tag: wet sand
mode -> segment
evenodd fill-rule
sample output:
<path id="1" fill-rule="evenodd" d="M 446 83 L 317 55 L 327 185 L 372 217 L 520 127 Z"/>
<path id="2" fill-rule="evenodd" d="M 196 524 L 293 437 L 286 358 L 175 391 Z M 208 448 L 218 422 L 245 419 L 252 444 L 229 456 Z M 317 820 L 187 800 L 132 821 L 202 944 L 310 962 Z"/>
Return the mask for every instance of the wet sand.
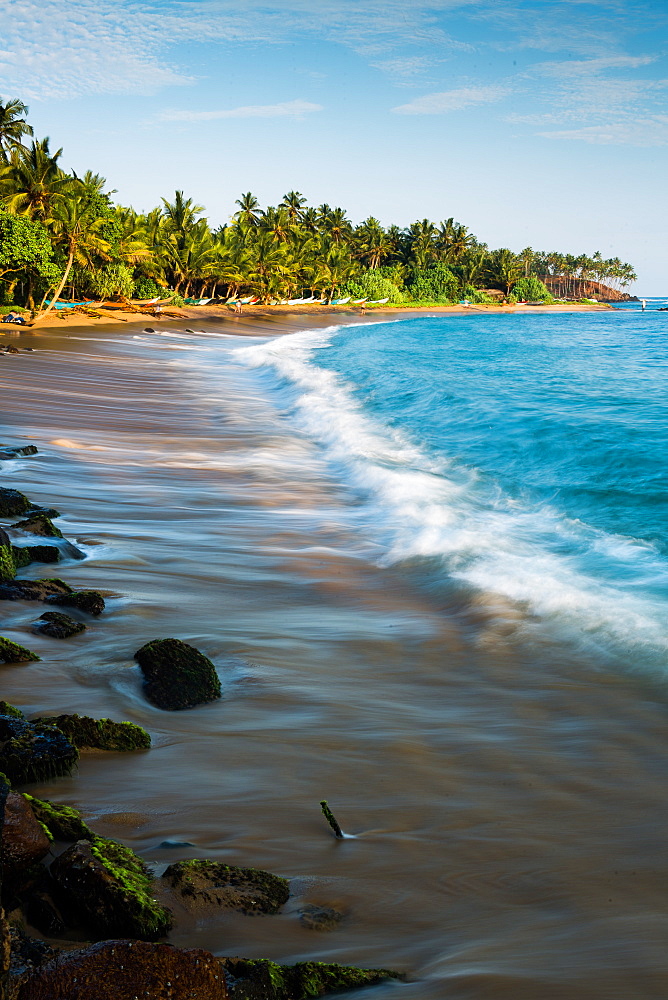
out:
<path id="1" fill-rule="evenodd" d="M 374 544 L 358 533 L 350 513 L 355 501 L 326 467 L 312 442 L 293 436 L 252 376 L 219 366 L 214 383 L 182 363 L 185 351 L 211 350 L 211 340 L 144 336 L 139 325 L 21 333 L 10 340 L 36 353 L 0 356 L 1 440 L 38 445 L 40 455 L 2 464 L 2 482 L 64 512 L 58 526 L 87 553 L 87 560 L 60 565 L 57 573 L 72 585 L 106 590 L 109 610 L 83 634 L 63 643 L 30 634 L 40 604 L 2 602 L 2 635 L 31 647 L 44 658 L 40 663 L 2 666 L 2 696 L 33 714 L 72 712 L 135 721 L 152 732 L 153 749 L 134 755 L 83 753 L 77 774 L 30 790 L 77 807 L 99 833 L 126 841 L 159 870 L 184 856 L 267 868 L 291 879 L 292 896 L 280 916 L 253 918 L 231 913 L 200 922 L 179 910 L 172 943 L 288 962 L 307 958 L 400 969 L 410 980 L 351 995 L 430 1000 L 633 1000 L 665 997 L 667 932 L 665 827 L 666 691 L 564 647 L 493 595 L 466 596 L 455 585 L 436 596 L 421 586 L 412 566 L 380 568 Z M 172 634 L 202 649 L 220 668 L 224 700 L 188 712 L 164 713 L 145 703 L 133 654 L 145 641 Z M 315 325 L 314 318 L 272 315 L 225 319 L 221 332 L 266 336 Z M 338 931 L 322 935 L 301 927 L 295 912 L 307 902 L 333 906 L 348 915 Z M 337 843 L 319 813 L 325 797 L 352 839 Z M 165 840 L 191 842 L 192 849 L 160 847 Z M 45 575 L 35 565 L 21 575 Z"/>

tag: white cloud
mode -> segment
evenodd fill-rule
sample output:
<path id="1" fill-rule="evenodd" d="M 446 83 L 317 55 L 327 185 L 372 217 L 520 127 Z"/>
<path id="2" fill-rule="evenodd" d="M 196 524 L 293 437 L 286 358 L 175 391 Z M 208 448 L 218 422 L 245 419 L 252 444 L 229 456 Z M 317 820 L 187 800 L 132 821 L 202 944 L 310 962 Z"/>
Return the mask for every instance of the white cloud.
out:
<path id="1" fill-rule="evenodd" d="M 668 145 L 668 116 L 655 116 L 655 117 L 587 126 L 581 128 L 556 130 L 539 132 L 540 136 L 551 139 L 582 141 L 592 144 L 605 145 L 630 145 L 650 147 Z"/>
<path id="2" fill-rule="evenodd" d="M 302 118 L 306 115 L 323 110 L 321 105 L 298 99 L 288 102 L 279 103 L 272 105 L 255 105 L 238 107 L 233 109 L 227 109 L 207 111 L 173 110 L 166 111 L 161 114 L 159 119 L 169 121 L 207 121 L 223 119 L 272 118 Z"/>
<path id="3" fill-rule="evenodd" d="M 394 113 L 405 115 L 431 115 L 448 113 L 476 105 L 492 103 L 500 101 L 511 93 L 511 88 L 501 85 L 481 85 L 460 88 L 426 95 L 406 104 L 398 106 L 392 109 Z"/>

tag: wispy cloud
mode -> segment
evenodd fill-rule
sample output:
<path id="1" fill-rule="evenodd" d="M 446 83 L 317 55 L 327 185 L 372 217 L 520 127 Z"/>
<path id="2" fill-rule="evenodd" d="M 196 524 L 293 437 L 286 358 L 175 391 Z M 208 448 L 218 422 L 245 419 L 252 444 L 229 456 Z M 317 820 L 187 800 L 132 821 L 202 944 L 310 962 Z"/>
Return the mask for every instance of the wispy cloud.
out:
<path id="1" fill-rule="evenodd" d="M 396 107 L 391 110 L 396 114 L 409 115 L 438 115 L 460 110 L 477 105 L 499 102 L 512 92 L 508 86 L 498 85 L 481 85 L 477 86 L 462 87 L 452 90 L 425 95 L 411 102 Z"/>
<path id="2" fill-rule="evenodd" d="M 300 119 L 310 114 L 324 110 L 321 105 L 297 99 L 292 101 L 268 105 L 251 105 L 228 109 L 202 111 L 184 110 L 167 110 L 160 114 L 160 120 L 192 122 L 226 119 L 273 118 L 287 118 Z"/>
<path id="3" fill-rule="evenodd" d="M 627 121 L 593 125 L 574 129 L 567 129 L 538 132 L 543 138 L 578 141 L 599 145 L 630 145 L 648 147 L 668 145 L 668 116 L 653 116 L 655 117 Z"/>

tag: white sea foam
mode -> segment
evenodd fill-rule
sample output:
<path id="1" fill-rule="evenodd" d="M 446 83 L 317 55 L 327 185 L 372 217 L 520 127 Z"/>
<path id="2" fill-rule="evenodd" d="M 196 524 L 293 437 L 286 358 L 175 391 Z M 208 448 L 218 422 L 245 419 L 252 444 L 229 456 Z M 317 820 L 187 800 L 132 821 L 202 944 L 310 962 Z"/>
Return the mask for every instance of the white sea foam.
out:
<path id="1" fill-rule="evenodd" d="M 364 530 L 372 532 L 384 551 L 382 562 L 388 565 L 420 558 L 440 559 L 449 575 L 479 590 L 496 593 L 526 605 L 535 613 L 572 626 L 598 640 L 611 640 L 625 648 L 643 646 L 651 656 L 665 655 L 668 645 L 664 603 L 638 590 L 641 580 L 666 582 L 666 563 L 650 543 L 609 534 L 567 517 L 547 504 L 530 508 L 483 483 L 474 469 L 464 469 L 446 459 L 435 460 L 400 432 L 367 416 L 356 397 L 354 387 L 313 361 L 314 352 L 330 345 L 339 326 L 316 331 L 305 331 L 234 351 L 234 358 L 251 368 L 274 370 L 291 388 L 292 413 L 300 431 L 321 445 L 332 468 L 365 500 L 359 512 Z M 618 582 L 627 578 L 631 570 L 634 583 L 626 588 Z"/>

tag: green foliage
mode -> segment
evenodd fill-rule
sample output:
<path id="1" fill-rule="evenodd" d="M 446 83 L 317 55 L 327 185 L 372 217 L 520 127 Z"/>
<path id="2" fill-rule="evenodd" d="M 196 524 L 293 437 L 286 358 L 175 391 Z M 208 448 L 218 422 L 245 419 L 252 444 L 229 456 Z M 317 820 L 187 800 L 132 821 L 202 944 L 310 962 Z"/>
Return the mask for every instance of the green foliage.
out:
<path id="1" fill-rule="evenodd" d="M 539 278 L 534 275 L 530 275 L 527 277 L 521 277 L 515 283 L 512 289 L 512 297 L 516 300 L 521 300 L 533 302 L 546 300 L 551 301 L 552 297 L 544 283 Z"/>
<path id="2" fill-rule="evenodd" d="M 159 285 L 151 278 L 143 275 L 135 279 L 133 294 L 133 298 L 137 299 L 168 298 L 170 293 L 164 287 Z"/>
<path id="3" fill-rule="evenodd" d="M 445 303 L 457 301 L 459 296 L 457 279 L 448 266 L 439 262 L 427 268 L 414 270 L 408 283 L 408 290 L 413 300 L 440 303 Z"/>
<path id="4" fill-rule="evenodd" d="M 185 300 L 180 294 L 175 294 L 171 296 L 167 304 L 177 307 L 183 307 L 185 304 Z"/>
<path id="5" fill-rule="evenodd" d="M 79 268 L 75 270 L 75 283 L 85 294 L 98 299 L 105 299 L 120 295 L 130 299 L 134 293 L 135 284 L 132 270 L 125 265 L 117 263 L 109 263 L 95 269 Z"/>
<path id="6" fill-rule="evenodd" d="M 380 273 L 381 269 L 368 269 L 360 276 L 345 283 L 341 289 L 342 298 L 349 295 L 357 299 L 365 298 L 374 300 L 388 298 L 391 303 L 400 303 L 406 300 L 405 294 L 390 280 Z"/>
<path id="7" fill-rule="evenodd" d="M 29 267 L 39 274 L 47 273 L 52 262 L 53 254 L 48 232 L 42 223 L 21 215 L 12 215 L 0 206 L 0 276 L 16 273 Z"/>

